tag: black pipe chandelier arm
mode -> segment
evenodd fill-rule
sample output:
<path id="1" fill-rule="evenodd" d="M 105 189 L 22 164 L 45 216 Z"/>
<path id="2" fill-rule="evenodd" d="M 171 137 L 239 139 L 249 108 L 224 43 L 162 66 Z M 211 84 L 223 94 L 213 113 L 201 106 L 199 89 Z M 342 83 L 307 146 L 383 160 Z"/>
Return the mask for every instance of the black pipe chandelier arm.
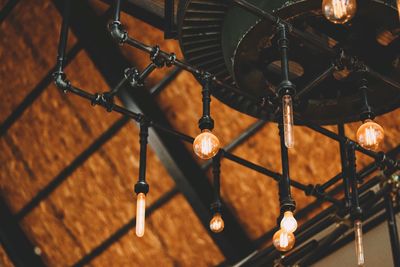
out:
<path id="1" fill-rule="evenodd" d="M 210 113 L 211 94 L 213 77 L 210 73 L 202 73 L 200 77 L 200 79 L 202 86 L 202 107 L 203 111 L 202 116 L 199 121 L 198 124 L 200 129 L 203 130 L 207 129 L 211 131 L 214 127 L 214 121 L 211 116 Z"/>
<path id="2" fill-rule="evenodd" d="M 353 143 L 347 143 L 346 146 L 348 161 L 348 174 L 351 185 L 351 216 L 353 220 L 357 220 L 361 219 L 362 215 L 362 210 L 360 206 L 358 188 L 358 181 L 356 169 L 356 165 L 355 144 Z"/>
<path id="3" fill-rule="evenodd" d="M 289 40 L 287 35 L 288 31 L 288 27 L 286 24 L 280 23 L 277 26 L 277 31 L 279 36 L 278 43 L 281 53 L 281 78 L 282 80 L 278 88 L 278 93 L 280 97 L 283 97 L 284 95 L 288 95 L 292 96 L 296 94 L 295 86 L 289 79 L 289 60 L 288 58 Z"/>
<path id="4" fill-rule="evenodd" d="M 283 213 L 286 211 L 294 211 L 296 207 L 295 201 L 293 199 L 291 195 L 290 185 L 289 168 L 288 148 L 285 146 L 284 135 L 284 128 L 281 122 L 279 125 L 279 130 L 281 149 L 282 174 L 281 178 L 279 181 L 279 197 L 281 213 Z"/>
<path id="5" fill-rule="evenodd" d="M 222 211 L 222 205 L 220 193 L 220 173 L 221 173 L 220 169 L 221 165 L 220 163 L 223 152 L 221 149 L 217 154 L 217 155 L 212 158 L 212 166 L 213 180 L 214 200 L 210 207 L 213 216 L 216 213 L 221 213 Z"/>
<path id="6" fill-rule="evenodd" d="M 143 193 L 143 194 L 147 194 L 149 190 L 149 186 L 146 181 L 146 163 L 147 153 L 148 133 L 149 121 L 144 117 L 143 116 L 140 120 L 140 130 L 139 137 L 140 149 L 139 170 L 138 182 L 135 184 L 135 188 L 134 189 L 136 194 Z"/>
<path id="7" fill-rule="evenodd" d="M 360 80 L 358 81 L 358 85 L 360 93 L 362 97 L 363 105 L 361 110 L 360 119 L 362 121 L 368 120 L 366 119 L 372 120 L 376 117 L 371 106 L 370 105 L 369 106 L 367 93 L 368 89 L 368 81 L 365 77 L 365 72 L 363 71 L 359 74 L 360 76 Z"/>

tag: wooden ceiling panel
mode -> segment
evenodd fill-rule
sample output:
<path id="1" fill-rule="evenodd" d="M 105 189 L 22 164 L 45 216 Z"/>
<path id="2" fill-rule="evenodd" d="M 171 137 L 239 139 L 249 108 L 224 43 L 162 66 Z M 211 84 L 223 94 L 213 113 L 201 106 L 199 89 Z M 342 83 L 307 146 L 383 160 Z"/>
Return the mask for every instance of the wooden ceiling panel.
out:
<path id="1" fill-rule="evenodd" d="M 3 186 L 4 193 L 12 199 L 20 195 L 19 201 L 14 201 L 10 203 L 14 211 L 18 210 L 54 177 L 64 168 L 98 136 L 102 133 L 120 116 L 116 114 L 107 112 L 100 107 L 94 108 L 88 102 L 75 96 L 64 95 L 51 84 L 45 91 L 10 129 L 6 138 L 0 138 L 0 146 L 3 152 L 8 150 L 9 154 L 1 153 L 2 162 L 5 162 L 0 167 L 1 171 L 8 174 L 0 177 Z M 99 75 L 84 52 L 81 52 L 76 59 L 67 69 L 72 78 L 78 85 L 96 90 L 96 88 L 105 88 L 104 82 Z M 6 182 L 10 176 L 14 178 L 8 183 Z M 52 146 L 56 149 L 44 149 Z M 7 145 L 11 148 L 6 149 Z M 83 67 L 85 71 L 81 72 Z M 90 77 L 98 77 L 93 79 Z"/>
<path id="2" fill-rule="evenodd" d="M 135 216 L 136 204 L 133 187 L 137 180 L 139 155 L 138 132 L 137 127 L 129 123 L 123 130 L 71 175 L 68 180 L 57 188 L 55 192 L 36 209 L 23 222 L 25 229 L 29 232 L 31 237 L 41 248 L 51 266 L 57 266 L 57 263 L 73 264 Z M 174 184 L 153 152 L 149 149 L 148 162 L 148 181 L 151 187 L 147 203 L 148 207 L 162 195 L 173 188 Z M 56 252 L 54 248 L 59 248 L 64 239 L 69 245 L 63 249 Z"/>
<path id="3" fill-rule="evenodd" d="M 214 266 L 224 260 L 223 256 L 207 234 L 206 230 L 202 226 L 190 207 L 187 203 L 182 195 L 178 195 L 171 200 L 164 206 L 153 213 L 150 217 L 146 219 L 146 232 L 143 238 L 137 238 L 134 234 L 134 229 L 117 244 L 114 244 L 110 249 L 93 261 L 93 266 L 110 266 L 111 263 L 116 266 Z"/>
<path id="4" fill-rule="evenodd" d="M 55 64 L 55 58 L 56 60 L 59 27 L 61 20 L 58 12 L 49 1 L 45 1 L 35 0 L 16 5 L 10 14 L 0 25 L 0 87 L 2 98 L 2 104 L 0 108 L 0 122 L 4 121 L 12 111 L 39 82 Z M 77 40 L 71 35 L 69 47 Z"/>

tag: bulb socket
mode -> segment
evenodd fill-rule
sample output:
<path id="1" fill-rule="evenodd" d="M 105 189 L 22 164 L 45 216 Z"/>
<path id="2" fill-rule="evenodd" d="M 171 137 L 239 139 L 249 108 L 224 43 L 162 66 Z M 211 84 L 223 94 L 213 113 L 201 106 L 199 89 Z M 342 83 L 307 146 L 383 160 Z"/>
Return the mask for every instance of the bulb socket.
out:
<path id="1" fill-rule="evenodd" d="M 207 116 L 202 116 L 198 123 L 198 125 L 201 130 L 206 130 L 204 129 L 212 130 L 214 127 L 214 121 L 211 117 L 210 115 L 205 115 Z"/>
<path id="2" fill-rule="evenodd" d="M 147 194 L 149 191 L 149 185 L 144 181 L 138 181 L 135 185 L 134 190 L 136 194 L 142 193 Z"/>
<path id="3" fill-rule="evenodd" d="M 296 88 L 294 84 L 290 81 L 288 80 L 284 80 L 279 84 L 278 89 L 278 94 L 281 99 L 284 95 L 287 95 L 294 96 L 296 92 Z"/>
<path id="4" fill-rule="evenodd" d="M 216 201 L 214 202 L 210 205 L 210 209 L 212 214 L 213 215 L 217 213 L 220 213 L 221 215 L 222 211 L 222 203 L 220 201 Z"/>

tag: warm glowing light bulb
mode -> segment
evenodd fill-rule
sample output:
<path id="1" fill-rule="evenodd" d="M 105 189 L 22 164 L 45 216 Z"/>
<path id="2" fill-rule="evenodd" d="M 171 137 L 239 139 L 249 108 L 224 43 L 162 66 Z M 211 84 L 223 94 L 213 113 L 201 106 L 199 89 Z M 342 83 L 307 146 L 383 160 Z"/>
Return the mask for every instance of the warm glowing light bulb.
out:
<path id="1" fill-rule="evenodd" d="M 220 213 L 215 213 L 213 217 L 210 222 L 210 228 L 212 232 L 218 233 L 222 231 L 223 231 L 224 227 L 224 222 L 222 218 Z"/>
<path id="2" fill-rule="evenodd" d="M 356 252 L 357 262 L 358 266 L 364 266 L 365 261 L 364 258 L 364 254 L 362 238 L 362 223 L 360 220 L 356 220 L 354 223 L 355 241 Z"/>
<path id="3" fill-rule="evenodd" d="M 284 131 L 284 136 L 285 146 L 288 148 L 292 148 L 294 145 L 293 123 L 293 112 L 292 97 L 289 95 L 284 95 L 282 98 L 283 117 Z"/>
<path id="4" fill-rule="evenodd" d="M 287 211 L 285 212 L 280 224 L 281 229 L 285 231 L 285 232 L 292 233 L 297 229 L 297 222 L 293 215 L 294 214 L 290 211 Z"/>
<path id="5" fill-rule="evenodd" d="M 295 237 L 293 233 L 287 232 L 281 229 L 275 233 L 273 237 L 273 244 L 277 250 L 285 252 L 290 250 L 294 247 L 295 241 Z"/>
<path id="6" fill-rule="evenodd" d="M 206 129 L 204 130 L 203 130 L 201 134 L 196 137 L 193 144 L 193 148 L 196 155 L 202 159 L 209 159 L 215 156 L 218 152 L 220 147 L 220 143 L 217 137 L 213 134 L 212 134 L 210 130 Z"/>
<path id="7" fill-rule="evenodd" d="M 136 234 L 138 237 L 142 237 L 144 235 L 145 227 L 145 203 L 146 195 L 143 193 L 139 193 L 137 196 L 137 201 L 136 220 Z"/>
<path id="8" fill-rule="evenodd" d="M 374 150 L 378 149 L 380 142 L 383 140 L 384 136 L 384 131 L 382 127 L 378 124 L 368 119 L 361 125 L 357 131 L 357 135 L 356 133 L 358 143 L 363 147 L 367 149 Z"/>
<path id="9" fill-rule="evenodd" d="M 327 19 L 332 22 L 336 24 L 343 24 L 347 22 L 354 17 L 357 8 L 357 4 L 356 0 L 323 0 L 322 3 L 322 12 Z"/>

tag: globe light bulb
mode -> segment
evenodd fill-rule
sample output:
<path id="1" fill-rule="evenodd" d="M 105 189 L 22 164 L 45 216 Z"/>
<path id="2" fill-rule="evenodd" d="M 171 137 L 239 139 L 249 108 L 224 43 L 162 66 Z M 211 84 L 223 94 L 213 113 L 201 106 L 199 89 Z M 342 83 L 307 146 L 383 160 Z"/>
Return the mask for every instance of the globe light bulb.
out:
<path id="1" fill-rule="evenodd" d="M 362 223 L 360 220 L 356 220 L 354 223 L 355 240 L 355 244 L 357 261 L 358 266 L 364 266 L 365 261 L 364 258 L 364 254 L 362 236 Z"/>
<path id="2" fill-rule="evenodd" d="M 145 203 L 146 195 L 143 193 L 139 193 L 137 196 L 137 201 L 136 220 L 136 234 L 138 237 L 142 237 L 144 235 L 145 227 Z"/>
<path id="3" fill-rule="evenodd" d="M 202 159 L 209 159 L 215 156 L 218 152 L 220 147 L 220 143 L 217 137 L 213 134 L 212 134 L 210 130 L 206 129 L 194 139 L 193 148 L 196 155 Z"/>
<path id="4" fill-rule="evenodd" d="M 374 150 L 378 149 L 380 142 L 383 140 L 384 136 L 384 131 L 382 127 L 378 124 L 368 119 L 361 125 L 357 131 L 356 135 L 358 143 L 363 147 L 370 150 Z"/>
<path id="5" fill-rule="evenodd" d="M 357 4 L 356 0 L 323 0 L 322 3 L 322 12 L 327 19 L 333 23 L 338 24 L 343 24 L 347 22 L 354 17 L 357 8 Z"/>
<path id="6" fill-rule="evenodd" d="M 294 125 L 293 118 L 293 112 L 292 97 L 289 95 L 284 95 L 282 98 L 283 117 L 284 131 L 284 136 L 285 146 L 288 148 L 293 148 L 294 144 L 293 123 Z"/>
<path id="7" fill-rule="evenodd" d="M 282 230 L 289 233 L 293 233 L 297 228 L 297 222 L 293 215 L 294 214 L 290 211 L 286 211 L 285 213 L 284 211 L 284 215 L 281 221 L 280 226 Z"/>
<path id="8" fill-rule="evenodd" d="M 224 227 L 224 222 L 222 218 L 220 213 L 215 213 L 213 217 L 210 222 L 210 230 L 215 233 L 219 233 L 219 232 L 223 231 Z"/>
<path id="9" fill-rule="evenodd" d="M 273 244 L 277 250 L 285 252 L 290 250 L 294 247 L 295 241 L 295 237 L 293 233 L 287 232 L 282 229 L 281 229 L 275 233 L 273 237 Z"/>

